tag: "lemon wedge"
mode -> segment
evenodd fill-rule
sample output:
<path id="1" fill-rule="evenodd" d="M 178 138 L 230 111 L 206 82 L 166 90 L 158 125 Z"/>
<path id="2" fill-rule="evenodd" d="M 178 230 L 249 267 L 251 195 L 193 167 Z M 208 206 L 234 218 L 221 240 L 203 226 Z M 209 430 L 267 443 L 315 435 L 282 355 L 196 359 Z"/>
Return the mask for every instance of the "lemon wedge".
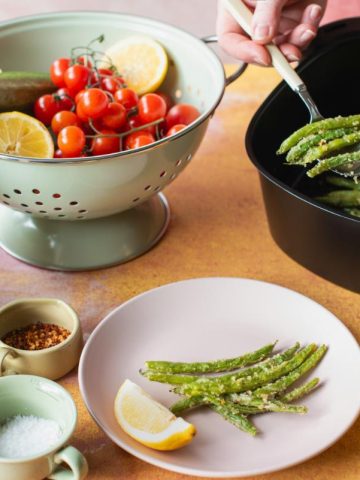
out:
<path id="1" fill-rule="evenodd" d="M 171 411 L 155 400 L 140 387 L 131 381 L 127 379 L 120 388 L 115 398 L 114 409 L 115 416 L 119 424 L 127 434 L 142 444 L 157 450 L 174 450 L 186 445 L 192 440 L 196 432 L 195 426 L 187 422 L 182 418 L 174 416 Z"/>
<path id="2" fill-rule="evenodd" d="M 119 41 L 110 47 L 105 53 L 111 60 L 121 75 L 123 76 L 128 87 L 134 90 L 139 95 L 155 91 L 162 83 L 166 75 L 168 68 L 168 60 L 167 55 L 163 47 L 156 41 L 149 37 L 136 35 L 127 37 Z"/>
<path id="3" fill-rule="evenodd" d="M 18 112 L 10 112 L 0 113 L 0 153 L 24 157 L 45 158 L 52 158 L 54 154 L 54 145 L 50 134 L 46 127 L 38 120 L 31 116 Z"/>

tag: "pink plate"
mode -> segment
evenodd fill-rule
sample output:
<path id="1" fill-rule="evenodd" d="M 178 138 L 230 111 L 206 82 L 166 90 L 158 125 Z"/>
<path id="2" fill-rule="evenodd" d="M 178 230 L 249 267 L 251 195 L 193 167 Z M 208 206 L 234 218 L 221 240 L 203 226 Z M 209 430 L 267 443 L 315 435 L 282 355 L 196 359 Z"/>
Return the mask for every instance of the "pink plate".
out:
<path id="1" fill-rule="evenodd" d="M 79 371 L 80 389 L 88 409 L 97 423 L 116 444 L 140 459 L 169 470 L 190 475 L 210 477 L 242 477 L 279 470 L 306 460 L 332 445 L 354 422 L 360 411 L 360 383 L 354 380 L 354 372 L 360 372 L 360 349 L 355 339 L 348 330 L 333 314 L 307 297 L 282 287 L 258 281 L 233 278 L 206 278 L 184 281 L 164 286 L 142 294 L 123 304 L 107 316 L 95 329 L 83 350 Z M 298 340 L 302 343 L 326 343 L 329 347 L 328 353 L 312 374 L 321 378 L 322 386 L 301 401 L 309 407 L 308 415 L 272 413 L 255 416 L 253 421 L 262 433 L 254 438 L 238 430 L 209 409 L 202 409 L 186 414 L 185 418 L 196 425 L 198 433 L 193 442 L 185 448 L 172 452 L 158 452 L 141 445 L 131 438 L 118 426 L 113 413 L 114 398 L 119 387 L 126 378 L 138 383 L 158 400 L 168 406 L 177 399 L 168 386 L 150 382 L 137 373 L 147 359 L 196 361 L 236 356 L 246 351 L 254 350 L 279 338 L 279 348 L 286 348 Z"/>

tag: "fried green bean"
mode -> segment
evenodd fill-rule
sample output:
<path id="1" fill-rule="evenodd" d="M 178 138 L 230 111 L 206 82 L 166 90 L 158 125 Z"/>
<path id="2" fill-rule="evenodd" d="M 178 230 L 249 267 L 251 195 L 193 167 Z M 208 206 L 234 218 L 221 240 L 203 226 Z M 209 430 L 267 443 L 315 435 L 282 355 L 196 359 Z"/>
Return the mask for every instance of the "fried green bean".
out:
<path id="1" fill-rule="evenodd" d="M 215 360 L 208 362 L 180 362 L 158 361 L 149 361 L 145 362 L 145 366 L 150 370 L 167 373 L 181 373 L 188 374 L 197 373 L 199 374 L 225 372 L 241 368 L 259 362 L 271 354 L 277 342 L 275 342 L 270 344 L 266 345 L 255 351 L 247 353 L 235 358 Z"/>
<path id="2" fill-rule="evenodd" d="M 256 389 L 251 393 L 255 396 L 258 396 L 262 398 L 266 398 L 268 396 L 278 394 L 285 391 L 289 387 L 295 383 L 298 379 L 318 364 L 325 354 L 327 350 L 327 345 L 322 345 L 313 353 L 298 367 L 292 371 L 288 374 L 278 379 L 274 382 L 264 385 Z M 236 396 L 231 395 L 231 400 L 236 401 Z"/>
<path id="3" fill-rule="evenodd" d="M 149 370 L 144 371 L 140 370 L 141 374 L 149 379 L 149 380 L 176 385 L 181 385 L 187 383 L 191 383 L 201 378 L 210 378 L 225 381 L 234 377 L 234 374 L 238 378 L 250 375 L 258 372 L 262 372 L 275 366 L 289 359 L 293 356 L 300 346 L 297 342 L 294 346 L 281 353 L 275 355 L 267 359 L 255 366 L 244 369 L 234 373 L 221 375 L 214 377 L 202 377 L 183 374 L 175 374 L 165 373 Z"/>
<path id="4" fill-rule="evenodd" d="M 349 175 L 354 162 L 360 162 L 360 151 L 350 152 L 351 153 L 340 154 L 336 156 L 327 158 L 318 162 L 314 167 L 307 171 L 307 175 L 311 178 L 313 178 L 318 175 L 322 173 L 345 165 L 349 167 Z"/>
<path id="5" fill-rule="evenodd" d="M 303 138 L 312 134 L 316 134 L 328 130 L 343 128 L 360 128 L 360 115 L 353 115 L 345 117 L 340 116 L 333 118 L 329 118 L 312 123 L 306 125 L 296 131 L 286 139 L 282 143 L 279 148 L 277 153 L 281 154 L 285 153 L 293 147 Z"/>
<path id="6" fill-rule="evenodd" d="M 186 383 L 190 383 L 197 380 L 199 377 L 197 376 L 166 373 L 150 370 L 140 370 L 140 374 L 152 381 L 156 381 L 160 383 L 165 383 L 175 385 L 180 385 Z"/>
<path id="7" fill-rule="evenodd" d="M 189 396 L 206 395 L 221 395 L 227 393 L 248 391 L 260 387 L 289 373 L 303 363 L 308 356 L 316 350 L 316 344 L 311 344 L 299 351 L 289 360 L 281 363 L 265 370 L 244 376 L 239 377 L 235 374 L 211 378 L 200 378 L 193 382 L 177 386 L 173 392 Z M 248 371 L 252 370 L 249 367 Z"/>
<path id="8" fill-rule="evenodd" d="M 360 183 L 356 183 L 353 179 L 349 179 L 338 176 L 327 176 L 326 178 L 326 182 L 331 185 L 341 188 L 360 191 Z"/>
<path id="9" fill-rule="evenodd" d="M 360 217 L 360 208 L 344 208 L 344 212 L 355 217 Z"/>
<path id="10" fill-rule="evenodd" d="M 288 163 L 302 164 L 301 158 L 307 153 L 310 148 L 322 145 L 330 140 L 343 137 L 346 135 L 356 132 L 355 128 L 343 128 L 341 129 L 330 130 L 307 136 L 300 140 L 298 144 L 291 148 L 287 154 L 286 159 Z"/>
<path id="11" fill-rule="evenodd" d="M 288 405 L 278 400 L 266 401 L 257 398 L 250 399 L 241 403 L 234 403 L 222 397 L 216 397 L 210 396 L 203 399 L 210 405 L 215 405 L 220 406 L 224 405 L 235 414 L 257 414 L 271 412 L 306 414 L 308 410 L 305 406 L 293 405 Z"/>
<path id="12" fill-rule="evenodd" d="M 241 430 L 253 436 L 255 436 L 258 432 L 257 428 L 253 424 L 245 415 L 241 414 L 237 414 L 232 411 L 227 405 L 210 405 L 212 409 L 219 414 L 226 420 Z"/>
<path id="13" fill-rule="evenodd" d="M 319 385 L 320 380 L 319 378 L 315 378 L 298 387 L 293 389 L 287 393 L 279 397 L 279 401 L 286 403 L 290 403 L 303 397 L 309 393 L 313 390 Z"/>
<path id="14" fill-rule="evenodd" d="M 328 205 L 339 207 L 360 207 L 360 191 L 354 190 L 334 190 L 324 195 L 319 197 L 315 197 L 315 199 Z"/>
<path id="15" fill-rule="evenodd" d="M 186 410 L 201 406 L 206 405 L 206 402 L 202 396 L 197 396 L 195 397 L 188 397 L 182 398 L 175 403 L 170 407 L 170 409 L 174 415 L 179 415 Z"/>
<path id="16" fill-rule="evenodd" d="M 332 154 L 340 152 L 349 147 L 358 144 L 360 141 L 360 131 L 341 137 L 315 147 L 310 148 L 307 152 L 297 164 L 306 165 L 312 163 L 316 160 L 319 160 Z"/>

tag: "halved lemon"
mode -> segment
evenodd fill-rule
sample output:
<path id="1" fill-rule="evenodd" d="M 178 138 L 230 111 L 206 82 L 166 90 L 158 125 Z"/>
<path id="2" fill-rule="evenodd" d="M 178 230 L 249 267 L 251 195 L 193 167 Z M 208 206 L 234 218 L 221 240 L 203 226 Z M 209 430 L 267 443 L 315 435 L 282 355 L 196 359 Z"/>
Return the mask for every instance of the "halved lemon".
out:
<path id="1" fill-rule="evenodd" d="M 127 379 L 120 388 L 115 398 L 114 411 L 117 421 L 126 433 L 138 441 L 142 444 L 157 450 L 173 450 L 184 446 L 192 440 L 196 432 L 194 425 L 190 424 L 180 417 L 174 416 L 170 410 L 155 400 L 140 387 L 131 381 Z"/>
<path id="2" fill-rule="evenodd" d="M 155 91 L 162 83 L 166 75 L 168 68 L 168 60 L 167 55 L 163 47 L 156 41 L 149 37 L 136 35 L 127 37 L 119 41 L 110 47 L 105 53 L 112 61 L 119 72 L 124 78 L 128 87 L 134 90 L 139 95 Z"/>
<path id="3" fill-rule="evenodd" d="M 33 117 L 19 112 L 10 112 L 0 113 L 0 153 L 24 157 L 45 158 L 52 158 L 54 154 L 54 145 L 50 134 L 45 125 Z"/>

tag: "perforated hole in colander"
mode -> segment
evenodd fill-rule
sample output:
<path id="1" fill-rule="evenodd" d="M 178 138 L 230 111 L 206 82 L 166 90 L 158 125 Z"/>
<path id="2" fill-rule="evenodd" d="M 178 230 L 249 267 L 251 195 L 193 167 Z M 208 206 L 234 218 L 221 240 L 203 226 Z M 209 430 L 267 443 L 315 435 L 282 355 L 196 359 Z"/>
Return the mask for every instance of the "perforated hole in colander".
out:
<path id="1" fill-rule="evenodd" d="M 61 194 L 57 193 L 55 193 L 51 196 L 54 198 L 61 198 Z"/>
<path id="2" fill-rule="evenodd" d="M 23 203 L 19 204 L 23 207 L 27 208 L 30 206 L 27 204 Z"/>
<path id="3" fill-rule="evenodd" d="M 186 157 L 186 161 L 189 162 L 191 160 L 192 156 L 192 154 L 190 154 Z"/>
<path id="4" fill-rule="evenodd" d="M 144 189 L 146 191 L 148 191 L 151 187 L 151 185 L 147 185 Z"/>
<path id="5" fill-rule="evenodd" d="M 55 207 L 54 210 L 56 211 L 60 211 L 63 209 L 60 207 Z"/>
<path id="6" fill-rule="evenodd" d="M 59 214 L 58 216 L 59 218 L 67 216 L 64 214 Z"/>
<path id="7" fill-rule="evenodd" d="M 167 172 L 166 171 L 162 171 L 160 174 L 160 177 L 162 177 L 166 176 Z"/>
<path id="8" fill-rule="evenodd" d="M 10 199 L 10 196 L 7 194 L 3 193 L 3 195 L 2 193 L 3 197 Z"/>
<path id="9" fill-rule="evenodd" d="M 154 188 L 154 192 L 158 192 L 159 191 L 161 187 L 159 186 L 158 186 Z"/>
<path id="10" fill-rule="evenodd" d="M 182 161 L 182 159 L 180 159 L 176 161 L 175 166 L 177 167 L 181 165 Z"/>
<path id="11" fill-rule="evenodd" d="M 170 180 L 172 180 L 176 178 L 176 173 L 174 173 L 170 176 Z"/>
<path id="12" fill-rule="evenodd" d="M 40 190 L 35 188 L 33 190 L 32 188 L 32 193 L 36 194 L 36 195 L 40 194 Z"/>
<path id="13" fill-rule="evenodd" d="M 35 204 L 38 205 L 43 205 L 43 202 L 39 201 L 36 201 Z"/>
<path id="14" fill-rule="evenodd" d="M 74 206 L 74 205 L 78 205 L 78 202 L 76 201 L 73 201 L 69 202 L 69 205 Z"/>
<path id="15" fill-rule="evenodd" d="M 140 197 L 137 197 L 133 199 L 133 201 L 134 203 L 139 201 L 140 199 Z"/>
<path id="16" fill-rule="evenodd" d="M 46 214 L 47 212 L 48 211 L 42 210 L 40 210 L 39 213 Z"/>
<path id="17" fill-rule="evenodd" d="M 19 195 L 21 195 L 22 192 L 20 190 L 16 189 L 12 190 L 15 191 L 13 192 Z"/>
<path id="18" fill-rule="evenodd" d="M 9 202 L 8 202 L 4 200 L 1 202 L 6 205 L 10 205 Z"/>

